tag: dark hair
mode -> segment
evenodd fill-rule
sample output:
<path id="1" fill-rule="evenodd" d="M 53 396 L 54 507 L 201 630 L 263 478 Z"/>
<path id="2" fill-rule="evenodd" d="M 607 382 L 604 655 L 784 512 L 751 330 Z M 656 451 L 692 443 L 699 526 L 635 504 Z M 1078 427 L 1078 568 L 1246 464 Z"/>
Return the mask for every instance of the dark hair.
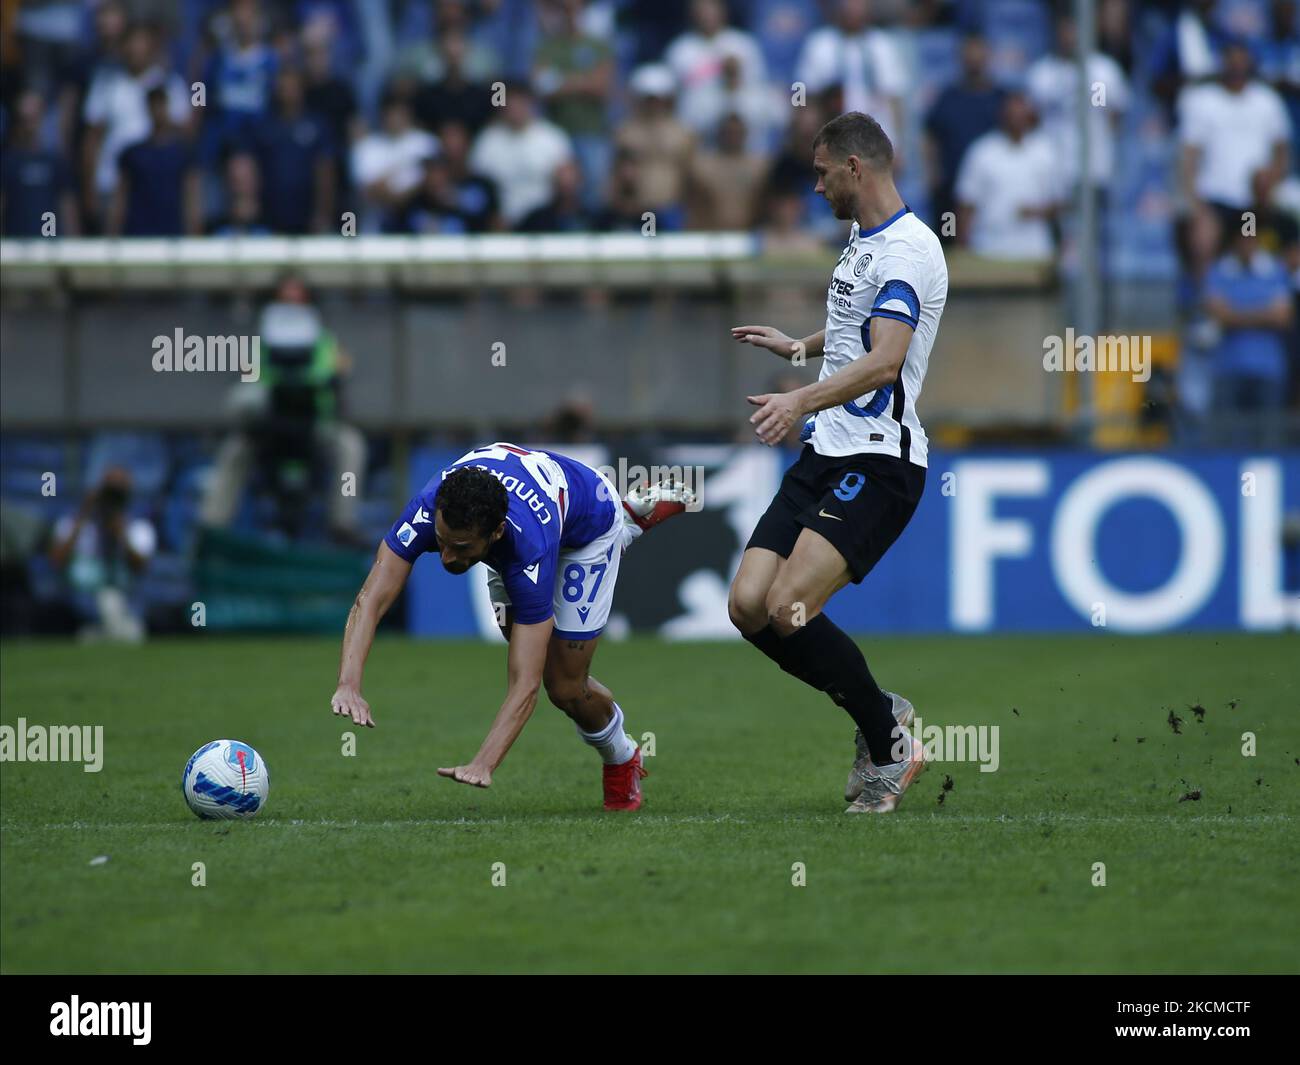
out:
<path id="1" fill-rule="evenodd" d="M 488 471 L 476 467 L 469 466 L 456 469 L 444 477 L 438 492 L 436 508 L 441 513 L 447 526 L 455 531 L 467 530 L 484 537 L 495 531 L 505 519 L 508 506 L 508 494 L 502 482 Z"/>
<path id="2" fill-rule="evenodd" d="M 1023 87 L 1013 85 L 1005 88 L 1002 92 L 1002 97 L 1000 105 L 1000 112 L 1005 110 L 1006 105 L 1014 101 L 1018 101 L 1023 103 L 1037 114 L 1037 109 L 1031 96 Z"/>
<path id="3" fill-rule="evenodd" d="M 156 43 L 163 34 L 161 25 L 155 20 L 138 19 L 129 22 L 124 28 L 122 35 L 123 39 L 137 33 L 143 33 L 149 35 Z"/>
<path id="4" fill-rule="evenodd" d="M 390 84 L 383 90 L 380 100 L 379 112 L 381 116 L 397 106 L 412 112 L 413 106 L 409 94 L 404 91 L 399 84 Z"/>
<path id="5" fill-rule="evenodd" d="M 1255 50 L 1250 39 L 1241 33 L 1226 33 L 1221 36 L 1220 47 L 1222 52 L 1233 50 L 1244 50 L 1253 61 L 1255 57 Z"/>
<path id="6" fill-rule="evenodd" d="M 813 150 L 823 144 L 836 159 L 845 159 L 851 155 L 856 156 L 872 169 L 878 171 L 887 171 L 891 168 L 894 156 L 892 144 L 877 121 L 862 112 L 848 112 L 829 121 L 821 128 L 813 142 Z"/>

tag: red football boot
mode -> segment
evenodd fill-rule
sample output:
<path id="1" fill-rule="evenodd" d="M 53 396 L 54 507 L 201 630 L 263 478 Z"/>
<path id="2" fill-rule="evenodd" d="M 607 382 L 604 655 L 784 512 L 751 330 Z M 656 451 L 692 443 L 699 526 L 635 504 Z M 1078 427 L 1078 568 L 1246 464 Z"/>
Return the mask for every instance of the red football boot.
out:
<path id="1" fill-rule="evenodd" d="M 632 490 L 622 502 L 628 518 L 644 531 L 659 523 L 696 505 L 696 496 L 692 489 L 680 481 L 671 480 L 652 485 L 639 487 Z"/>
<path id="2" fill-rule="evenodd" d="M 636 810 L 641 807 L 643 798 L 639 779 L 648 775 L 647 771 L 643 767 L 640 749 L 637 748 L 632 758 L 622 764 L 617 765 L 605 764 L 603 770 L 604 806 L 605 810 Z"/>

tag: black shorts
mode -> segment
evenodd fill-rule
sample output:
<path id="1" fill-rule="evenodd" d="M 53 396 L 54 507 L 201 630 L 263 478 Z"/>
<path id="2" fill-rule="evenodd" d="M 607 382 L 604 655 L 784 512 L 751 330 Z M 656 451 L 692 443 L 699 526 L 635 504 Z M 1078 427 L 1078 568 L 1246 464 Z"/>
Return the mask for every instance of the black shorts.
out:
<path id="1" fill-rule="evenodd" d="M 861 582 L 905 528 L 921 499 L 926 469 L 897 457 L 873 454 L 832 457 L 819 455 L 811 445 L 805 445 L 799 458 L 785 474 L 775 498 L 754 529 L 746 548 L 763 548 L 788 558 L 803 528 L 811 528 L 828 540 L 847 562 L 854 583 Z"/>

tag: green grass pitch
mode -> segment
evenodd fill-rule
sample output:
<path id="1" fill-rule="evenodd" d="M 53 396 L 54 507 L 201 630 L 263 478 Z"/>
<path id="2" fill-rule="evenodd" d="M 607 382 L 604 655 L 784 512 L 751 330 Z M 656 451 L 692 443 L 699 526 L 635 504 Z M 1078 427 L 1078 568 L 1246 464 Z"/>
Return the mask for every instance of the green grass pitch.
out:
<path id="1" fill-rule="evenodd" d="M 616 815 L 601 811 L 599 761 L 545 699 L 487 792 L 437 778 L 436 767 L 470 760 L 501 700 L 505 669 L 500 646 L 380 639 L 371 657 L 366 688 L 380 727 L 358 732 L 355 757 L 342 756 L 344 723 L 329 713 L 338 641 L 202 637 L 125 649 L 11 642 L 0 649 L 2 723 L 104 725 L 104 769 L 95 775 L 74 764 L 5 763 L 0 771 L 0 967 L 6 972 L 684 971 L 831 972 L 1295 972 L 1300 951 L 1295 912 L 1300 802 L 1300 641 L 1293 636 L 1196 635 L 1127 639 L 1101 634 L 1077 637 L 879 639 L 863 642 L 877 677 L 912 698 L 925 723 L 1000 726 L 1000 769 L 983 774 L 976 763 L 931 765 L 892 817 L 845 817 L 841 792 L 852 752 L 848 717 L 740 644 L 671 645 L 644 639 L 601 647 L 594 672 L 616 691 L 634 736 L 655 733 L 643 811 Z M 188 754 L 218 736 L 243 739 L 261 750 L 273 774 L 269 806 L 251 823 L 199 822 L 184 805 L 178 779 Z M 206 864 L 206 887 L 191 886 L 195 861 Z M 1255 733 L 1258 754 L 1242 756 L 1244 732 Z M 1097 862 L 1104 863 L 1106 886 L 1093 886 Z"/>

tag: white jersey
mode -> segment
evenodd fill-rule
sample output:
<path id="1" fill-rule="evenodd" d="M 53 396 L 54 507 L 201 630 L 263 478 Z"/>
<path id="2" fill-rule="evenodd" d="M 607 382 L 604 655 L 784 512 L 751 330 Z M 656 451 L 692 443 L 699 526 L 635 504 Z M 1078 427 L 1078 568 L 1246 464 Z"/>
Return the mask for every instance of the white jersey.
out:
<path id="1" fill-rule="evenodd" d="M 827 318 L 820 381 L 870 353 L 870 324 L 872 317 L 887 317 L 908 323 L 914 331 L 898 378 L 891 384 L 838 406 L 822 410 L 806 421 L 802 436 L 821 455 L 842 456 L 871 453 L 895 456 L 920 466 L 927 466 L 927 439 L 915 410 L 947 295 L 948 281 L 945 261 L 939 240 L 931 230 L 905 207 L 888 221 L 863 233 L 855 222 L 831 279 L 827 300 Z"/>

